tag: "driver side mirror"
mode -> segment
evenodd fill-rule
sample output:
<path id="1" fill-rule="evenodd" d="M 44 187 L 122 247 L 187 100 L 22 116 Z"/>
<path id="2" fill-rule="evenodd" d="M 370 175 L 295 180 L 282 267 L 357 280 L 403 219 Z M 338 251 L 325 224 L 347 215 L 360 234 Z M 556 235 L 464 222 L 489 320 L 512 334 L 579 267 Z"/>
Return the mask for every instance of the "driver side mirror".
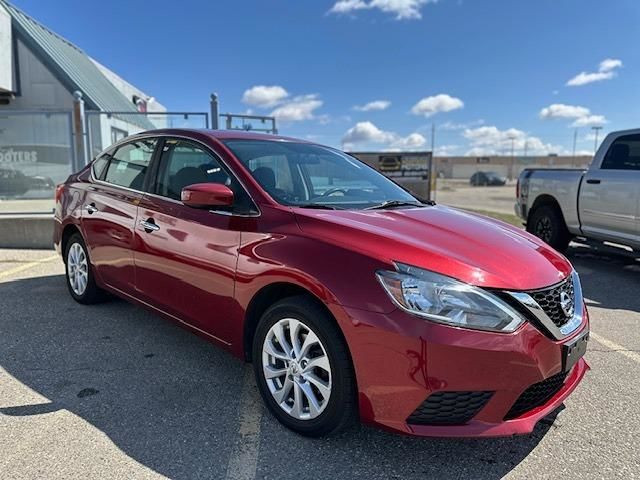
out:
<path id="1" fill-rule="evenodd" d="M 197 208 L 205 208 L 227 206 L 233 205 L 234 195 L 231 189 L 225 185 L 217 183 L 199 183 L 184 187 L 181 192 L 181 199 L 184 204 L 190 207 Z"/>

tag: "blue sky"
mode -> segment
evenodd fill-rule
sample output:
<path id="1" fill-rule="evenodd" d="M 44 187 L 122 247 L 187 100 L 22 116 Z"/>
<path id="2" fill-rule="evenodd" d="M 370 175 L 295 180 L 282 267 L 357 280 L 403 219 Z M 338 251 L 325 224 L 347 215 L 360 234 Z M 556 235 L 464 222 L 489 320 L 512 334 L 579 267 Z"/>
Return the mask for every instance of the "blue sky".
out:
<path id="1" fill-rule="evenodd" d="M 640 126 L 640 32 L 640 2 L 633 0 L 329 0 L 297 1 L 289 0 L 152 2 L 136 0 L 102 2 L 14 0 L 16 5 L 173 110 L 208 110 L 209 93 L 219 93 L 222 111 L 265 113 L 278 115 L 280 133 L 353 149 L 430 149 L 431 123 L 436 124 L 436 145 L 438 154 L 510 153 L 512 142 L 518 154 L 572 153 L 574 126 L 579 124 L 577 150 L 593 151 L 592 124 L 602 124 L 605 131 Z"/>

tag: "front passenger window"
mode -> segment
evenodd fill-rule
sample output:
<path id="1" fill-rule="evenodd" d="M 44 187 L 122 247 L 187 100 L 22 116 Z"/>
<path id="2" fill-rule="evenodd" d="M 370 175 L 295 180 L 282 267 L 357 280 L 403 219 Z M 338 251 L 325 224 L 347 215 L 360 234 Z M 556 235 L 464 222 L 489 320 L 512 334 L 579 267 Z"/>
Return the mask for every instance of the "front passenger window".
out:
<path id="1" fill-rule="evenodd" d="M 255 206 L 244 189 L 235 178 L 231 176 L 222 164 L 211 154 L 190 142 L 180 140 L 166 139 L 162 151 L 160 171 L 155 189 L 156 194 L 175 200 L 180 200 L 182 189 L 192 184 L 205 183 L 219 183 L 227 186 L 234 192 L 234 205 L 230 208 L 226 207 L 222 209 L 245 214 L 255 213 Z"/>

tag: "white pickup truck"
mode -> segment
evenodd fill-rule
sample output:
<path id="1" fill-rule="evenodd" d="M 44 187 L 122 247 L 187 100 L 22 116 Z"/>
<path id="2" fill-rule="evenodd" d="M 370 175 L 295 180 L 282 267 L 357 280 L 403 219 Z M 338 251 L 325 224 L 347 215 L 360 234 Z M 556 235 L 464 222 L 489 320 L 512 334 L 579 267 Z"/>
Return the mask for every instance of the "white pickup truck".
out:
<path id="1" fill-rule="evenodd" d="M 527 230 L 540 238 L 558 250 L 564 251 L 573 237 L 596 245 L 605 243 L 624 247 L 628 250 L 640 251 L 640 129 L 612 132 L 602 142 L 588 170 L 562 169 L 525 169 L 518 178 L 516 212 L 526 223 Z"/>

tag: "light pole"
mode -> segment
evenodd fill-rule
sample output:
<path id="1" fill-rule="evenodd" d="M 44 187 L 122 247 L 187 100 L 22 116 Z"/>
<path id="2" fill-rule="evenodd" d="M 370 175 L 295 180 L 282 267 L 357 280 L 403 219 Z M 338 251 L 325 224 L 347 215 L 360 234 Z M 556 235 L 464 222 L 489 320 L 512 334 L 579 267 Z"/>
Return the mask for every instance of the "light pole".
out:
<path id="1" fill-rule="evenodd" d="M 436 193 L 436 177 L 433 172 L 434 168 L 435 142 L 435 123 L 432 123 L 431 136 L 431 155 L 429 159 L 429 166 L 428 164 L 429 173 L 428 177 L 429 185 L 428 191 L 429 193 L 429 200 L 435 201 Z"/>
<path id="2" fill-rule="evenodd" d="M 511 141 L 511 157 L 508 172 L 509 181 L 513 179 L 513 174 L 515 159 L 515 141 L 516 137 L 512 135 L 508 137 Z"/>
<path id="3" fill-rule="evenodd" d="M 593 129 L 595 133 L 594 144 L 594 156 L 596 152 L 598 144 L 598 132 L 604 127 L 600 126 L 592 126 L 592 130 Z"/>
<path id="4" fill-rule="evenodd" d="M 572 163 L 572 167 L 574 166 L 576 158 L 576 151 L 577 137 L 578 131 L 577 127 L 574 131 L 573 144 Z"/>

